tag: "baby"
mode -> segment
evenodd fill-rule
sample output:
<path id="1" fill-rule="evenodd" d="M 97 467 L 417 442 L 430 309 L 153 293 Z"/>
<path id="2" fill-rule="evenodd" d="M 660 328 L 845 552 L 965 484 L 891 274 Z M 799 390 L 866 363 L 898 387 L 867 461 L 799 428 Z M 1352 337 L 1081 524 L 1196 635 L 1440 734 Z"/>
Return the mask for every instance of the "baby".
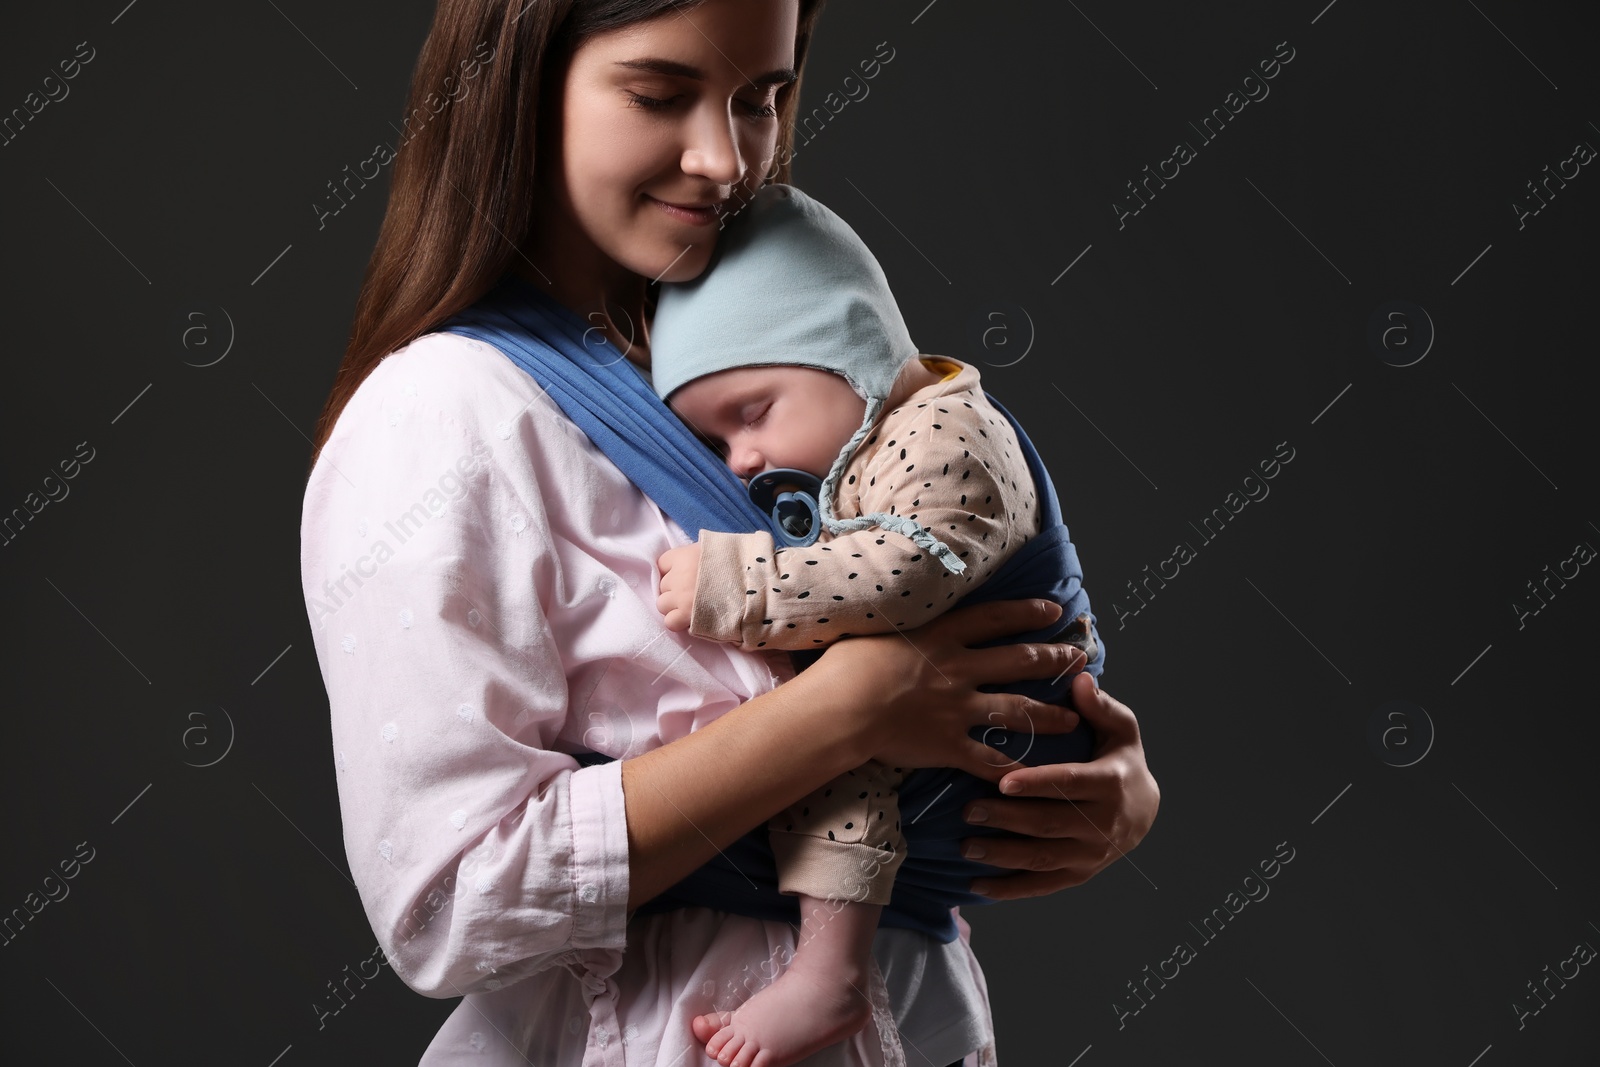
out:
<path id="1" fill-rule="evenodd" d="M 652 382 L 657 393 L 745 479 L 787 467 L 822 479 L 815 544 L 777 544 L 771 532 L 736 534 L 702 530 L 698 542 L 663 553 L 658 604 L 670 629 L 755 650 L 811 650 L 846 636 L 907 630 L 927 622 L 979 585 L 1040 528 L 1040 504 L 1010 422 L 986 400 L 975 366 L 918 354 L 874 256 L 842 219 L 792 186 L 768 185 L 728 224 L 710 268 L 693 282 L 661 287 L 652 330 Z M 768 822 L 782 892 L 800 896 L 802 931 L 794 959 L 777 979 L 734 1011 L 698 1016 L 693 1028 L 710 1056 L 739 1067 L 782 1067 L 858 1031 L 871 1015 L 866 991 L 874 933 L 905 851 L 896 791 L 908 771 L 872 762 L 828 783 Z M 1090 660 L 1097 651 L 1086 614 L 1070 638 Z"/>

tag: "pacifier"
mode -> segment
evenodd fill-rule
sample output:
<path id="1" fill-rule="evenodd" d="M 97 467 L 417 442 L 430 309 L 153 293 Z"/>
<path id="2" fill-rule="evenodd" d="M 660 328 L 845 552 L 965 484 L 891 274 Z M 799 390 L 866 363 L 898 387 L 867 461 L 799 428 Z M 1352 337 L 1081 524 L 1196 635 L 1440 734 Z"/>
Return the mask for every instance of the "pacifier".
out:
<path id="1" fill-rule="evenodd" d="M 769 517 L 769 524 L 776 542 L 785 546 L 809 546 L 817 540 L 821 532 L 820 510 L 818 500 L 822 483 L 820 479 L 805 471 L 789 468 L 780 468 L 760 473 L 750 480 L 748 490 L 751 501 L 761 512 Z"/>

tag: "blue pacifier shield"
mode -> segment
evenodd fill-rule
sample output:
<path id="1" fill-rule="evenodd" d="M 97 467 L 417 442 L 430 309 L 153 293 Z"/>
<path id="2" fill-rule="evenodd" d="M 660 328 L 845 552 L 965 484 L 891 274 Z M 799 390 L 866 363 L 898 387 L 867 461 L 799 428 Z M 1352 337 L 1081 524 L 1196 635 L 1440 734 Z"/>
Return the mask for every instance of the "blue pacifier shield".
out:
<path id="1" fill-rule="evenodd" d="M 820 537 L 821 527 L 818 499 L 822 481 L 804 470 L 781 468 L 764 472 L 753 477 L 748 486 L 750 498 L 756 507 L 769 517 L 769 522 L 775 541 L 783 546 L 808 546 Z"/>

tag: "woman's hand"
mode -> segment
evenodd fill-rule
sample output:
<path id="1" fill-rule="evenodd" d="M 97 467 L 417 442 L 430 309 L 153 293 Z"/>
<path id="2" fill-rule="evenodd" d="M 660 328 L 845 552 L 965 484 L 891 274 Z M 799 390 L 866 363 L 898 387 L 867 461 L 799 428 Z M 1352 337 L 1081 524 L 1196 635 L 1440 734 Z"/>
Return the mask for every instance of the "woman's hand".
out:
<path id="1" fill-rule="evenodd" d="M 1001 791 L 1014 793 L 1015 799 L 978 800 L 968 805 L 965 818 L 1032 837 L 1031 841 L 986 836 L 964 839 L 963 847 L 981 846 L 983 863 L 1028 872 L 972 882 L 973 893 L 999 901 L 1045 895 L 1085 882 L 1138 845 L 1153 823 L 1160 801 L 1159 789 L 1146 764 L 1137 722 L 1132 710 L 1097 688 L 1091 675 L 1074 678 L 1072 699 L 1100 738 L 1095 759 L 1086 763 L 1065 763 L 1016 768 L 1001 778 Z M 973 818 L 979 810 L 987 816 L 980 820 Z"/>
<path id="2" fill-rule="evenodd" d="M 1019 765 L 1001 752 L 968 736 L 971 726 L 1040 733 L 1068 732 L 1076 727 L 1079 715 L 1070 708 L 1041 702 L 1017 694 L 981 692 L 979 686 L 1055 677 L 1081 668 L 1086 657 L 1082 650 L 1064 643 L 1010 644 L 976 650 L 967 646 L 1041 628 L 1061 616 L 1060 605 L 1042 599 L 988 602 L 951 610 L 918 628 L 890 634 L 857 636 L 834 642 L 817 662 L 794 680 L 813 687 L 811 697 L 840 710 L 842 736 L 853 738 L 861 755 L 899 768 L 954 767 L 993 783 Z"/>

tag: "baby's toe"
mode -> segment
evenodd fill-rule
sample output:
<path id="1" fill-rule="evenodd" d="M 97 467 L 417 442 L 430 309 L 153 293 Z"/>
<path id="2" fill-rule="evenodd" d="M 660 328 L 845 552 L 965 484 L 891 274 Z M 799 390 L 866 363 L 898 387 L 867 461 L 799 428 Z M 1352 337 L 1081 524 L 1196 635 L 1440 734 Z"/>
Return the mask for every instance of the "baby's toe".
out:
<path id="1" fill-rule="evenodd" d="M 728 1038 L 721 1051 L 715 1055 L 718 1062 L 726 1067 L 731 1067 L 740 1051 L 747 1043 L 743 1035 L 732 1031 L 724 1031 L 729 1034 Z"/>
<path id="2" fill-rule="evenodd" d="M 727 1045 L 736 1035 L 736 1031 L 729 1025 L 724 1024 L 720 1026 L 716 1033 L 706 1042 L 706 1053 L 713 1058 L 720 1058 Z M 725 1065 L 731 1058 L 731 1053 L 727 1059 L 721 1059 Z"/>
<path id="3" fill-rule="evenodd" d="M 719 1012 L 696 1016 L 691 1023 L 691 1029 L 697 1039 L 703 1042 L 709 1042 L 713 1037 L 731 1018 L 731 1013 L 723 1012 Z"/>
<path id="4" fill-rule="evenodd" d="M 759 1054 L 763 1051 L 755 1040 L 746 1040 L 730 1067 L 751 1067 Z"/>

